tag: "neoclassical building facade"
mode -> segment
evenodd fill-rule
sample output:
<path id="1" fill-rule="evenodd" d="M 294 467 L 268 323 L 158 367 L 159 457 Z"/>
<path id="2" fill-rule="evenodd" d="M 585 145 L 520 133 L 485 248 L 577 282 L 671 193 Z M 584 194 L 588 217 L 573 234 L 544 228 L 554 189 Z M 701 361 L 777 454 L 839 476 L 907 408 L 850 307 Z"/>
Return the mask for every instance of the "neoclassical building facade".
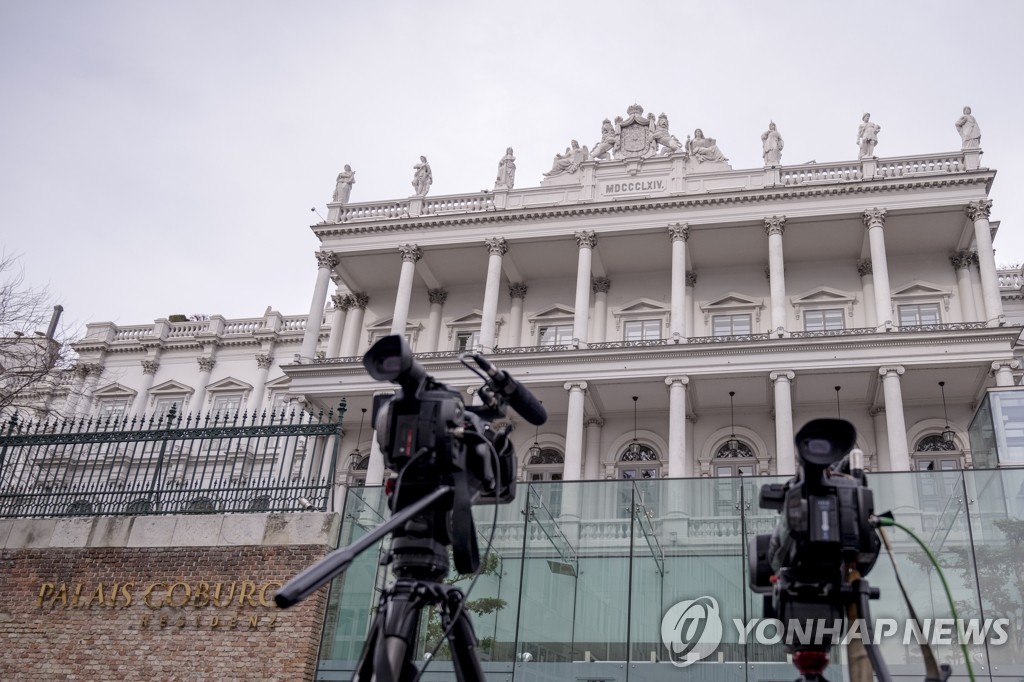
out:
<path id="1" fill-rule="evenodd" d="M 374 381 L 364 372 L 360 357 L 376 339 L 402 333 L 429 374 L 472 397 L 477 381 L 457 360 L 464 350 L 477 349 L 527 385 L 546 406 L 549 422 L 535 429 L 512 414 L 523 480 L 735 476 L 794 472 L 793 432 L 811 418 L 839 416 L 853 422 L 871 470 L 954 469 L 972 465 L 966 427 L 987 388 L 1014 385 L 1019 374 L 1020 273 L 996 268 L 990 191 L 996 172 L 983 166 L 976 145 L 948 153 L 788 166 L 781 164 L 774 126 L 765 139 L 765 167 L 734 170 L 712 139 L 696 135 L 683 144 L 637 106 L 605 127 L 592 152 L 574 143 L 535 187 L 517 188 L 511 148 L 501 160 L 494 191 L 432 198 L 428 193 L 380 202 L 349 203 L 350 191 L 337 191 L 326 220 L 311 227 L 320 241 L 309 313 L 296 317 L 274 312 L 244 320 L 209 319 L 125 327 L 104 323 L 89 325 L 76 375 L 54 389 L 51 404 L 77 414 L 161 413 L 174 404 L 189 413 L 265 412 L 290 403 L 317 410 L 348 401 L 337 484 L 380 483 L 386 471 L 369 416 L 374 394 L 394 388 Z"/>

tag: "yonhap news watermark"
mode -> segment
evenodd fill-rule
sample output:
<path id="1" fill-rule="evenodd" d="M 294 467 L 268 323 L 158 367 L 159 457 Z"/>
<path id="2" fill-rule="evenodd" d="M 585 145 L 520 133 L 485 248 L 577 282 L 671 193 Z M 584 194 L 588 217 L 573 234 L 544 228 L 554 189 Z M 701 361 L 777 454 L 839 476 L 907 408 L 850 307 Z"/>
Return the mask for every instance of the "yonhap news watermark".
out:
<path id="1" fill-rule="evenodd" d="M 980 619 L 927 618 L 917 622 L 912 619 L 874 618 L 869 628 L 863 620 L 792 619 L 786 622 L 775 619 L 732 619 L 728 627 L 723 624 L 717 600 L 708 595 L 679 602 L 666 611 L 661 624 L 661 635 L 673 665 L 684 667 L 710 656 L 722 643 L 803 646 L 819 646 L 828 642 L 845 645 L 856 639 L 868 640 L 877 645 L 894 641 L 904 645 L 927 643 L 933 645 L 979 645 L 985 643 L 996 646 L 1006 643 L 1010 637 L 1010 622 L 1008 618 Z"/>

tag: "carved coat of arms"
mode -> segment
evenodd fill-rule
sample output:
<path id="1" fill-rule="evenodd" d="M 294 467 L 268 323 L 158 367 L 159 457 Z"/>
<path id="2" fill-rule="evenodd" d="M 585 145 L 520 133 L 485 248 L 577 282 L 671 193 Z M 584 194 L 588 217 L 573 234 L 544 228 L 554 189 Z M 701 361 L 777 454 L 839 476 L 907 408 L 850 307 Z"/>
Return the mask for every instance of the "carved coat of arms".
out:
<path id="1" fill-rule="evenodd" d="M 614 124 L 606 118 L 602 125 L 601 141 L 596 144 L 591 155 L 596 160 L 608 159 L 610 155 L 616 160 L 647 158 L 657 155 L 660 147 L 664 154 L 684 151 L 678 140 L 668 132 L 668 118 L 664 113 L 656 118 L 653 114 L 645 116 L 643 107 L 635 103 L 627 109 L 627 118 L 616 117 Z"/>

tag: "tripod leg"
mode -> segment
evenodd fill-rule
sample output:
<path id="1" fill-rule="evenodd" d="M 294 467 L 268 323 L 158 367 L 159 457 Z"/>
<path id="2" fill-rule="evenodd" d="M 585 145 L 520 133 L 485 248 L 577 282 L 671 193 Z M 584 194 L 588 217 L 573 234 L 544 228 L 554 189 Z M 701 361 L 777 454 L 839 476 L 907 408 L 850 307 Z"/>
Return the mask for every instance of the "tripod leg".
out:
<path id="1" fill-rule="evenodd" d="M 864 647 L 870 660 L 876 676 L 880 682 L 891 682 L 891 676 L 879 649 L 874 640 L 873 625 L 869 608 L 869 593 L 866 583 L 857 584 L 858 606 L 859 616 L 863 622 L 863 639 Z"/>
<path id="2" fill-rule="evenodd" d="M 370 636 L 360 656 L 353 682 L 411 682 L 417 671 L 411 660 L 412 651 L 415 644 L 421 610 L 428 603 L 414 581 L 399 580 L 382 595 Z"/>
<path id="3" fill-rule="evenodd" d="M 460 591 L 453 589 L 448 592 L 446 603 L 447 604 L 442 621 L 443 626 L 448 632 L 448 642 L 452 657 L 457 682 L 484 682 L 484 674 L 477 655 L 477 641 L 467 612 L 465 608 L 460 611 L 453 625 L 451 617 L 464 601 L 464 596 Z"/>

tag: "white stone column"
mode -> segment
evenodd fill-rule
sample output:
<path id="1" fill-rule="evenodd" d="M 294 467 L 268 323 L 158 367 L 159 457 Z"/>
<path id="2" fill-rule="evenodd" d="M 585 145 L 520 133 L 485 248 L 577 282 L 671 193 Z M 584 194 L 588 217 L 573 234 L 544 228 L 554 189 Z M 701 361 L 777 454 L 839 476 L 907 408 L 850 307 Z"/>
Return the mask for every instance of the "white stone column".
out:
<path id="1" fill-rule="evenodd" d="M 861 279 L 863 297 L 863 301 L 865 312 L 865 326 L 870 327 L 877 327 L 879 324 L 875 307 L 875 291 L 873 277 L 873 267 L 871 259 L 865 259 L 857 261 L 857 269 Z"/>
<path id="2" fill-rule="evenodd" d="M 496 237 L 485 240 L 485 244 L 489 254 L 487 273 L 486 277 L 479 343 L 485 353 L 493 353 L 495 342 L 497 315 L 497 309 L 501 283 L 502 265 L 502 258 L 508 251 L 507 241 L 501 237 Z"/>
<path id="3" fill-rule="evenodd" d="M 792 394 L 791 383 L 795 377 L 795 373 L 788 370 L 778 370 L 770 373 L 769 377 L 774 387 L 776 451 L 776 471 L 778 475 L 792 476 L 796 471 L 796 466 L 794 432 L 792 408 Z"/>
<path id="4" fill-rule="evenodd" d="M 690 230 L 686 223 L 678 223 L 667 226 L 670 234 L 672 252 L 671 263 L 670 310 L 670 339 L 675 343 L 683 343 L 691 331 L 686 322 L 687 290 L 686 249 Z"/>
<path id="5" fill-rule="evenodd" d="M 880 367 L 879 372 L 883 379 L 883 393 L 884 397 L 888 446 L 891 470 L 896 471 L 910 471 L 910 461 L 901 388 L 901 382 L 900 377 L 906 372 L 903 366 L 894 365 Z"/>
<path id="6" fill-rule="evenodd" d="M 883 230 L 886 213 L 885 209 L 874 208 L 863 212 L 863 222 L 868 232 L 874 283 L 876 323 L 877 328 L 888 328 L 894 325 L 891 301 L 891 295 Z"/>
<path id="7" fill-rule="evenodd" d="M 335 293 L 332 297 L 332 302 L 334 307 L 334 311 L 332 316 L 326 353 L 326 357 L 331 358 L 339 357 L 338 353 L 341 347 L 345 326 L 348 311 L 353 302 L 351 296 L 339 293 Z"/>
<path id="8" fill-rule="evenodd" d="M 79 411 L 87 415 L 87 410 L 82 409 L 84 402 L 86 382 L 90 374 L 90 364 L 78 362 L 73 368 L 72 371 L 74 379 L 64 404 L 64 415 L 69 418 L 74 418 Z"/>
<path id="9" fill-rule="evenodd" d="M 605 422 L 602 418 L 596 417 L 592 417 L 585 420 L 586 442 L 586 453 L 583 466 L 583 476 L 585 480 L 596 480 L 600 478 L 601 452 L 600 445 L 602 428 Z"/>
<path id="10" fill-rule="evenodd" d="M 996 387 L 1006 387 L 1014 385 L 1013 371 L 1020 368 L 1020 364 L 1017 360 L 1011 359 L 995 361 L 991 365 L 991 371 L 995 378 Z"/>
<path id="11" fill-rule="evenodd" d="M 972 202 L 967 206 L 966 210 L 969 217 L 974 223 L 975 241 L 977 248 L 985 320 L 988 326 L 998 326 L 1005 323 L 1000 295 L 989 221 L 993 201 L 986 199 Z"/>
<path id="12" fill-rule="evenodd" d="M 524 283 L 510 283 L 508 289 L 511 300 L 509 335 L 508 343 L 509 347 L 518 347 L 522 346 L 522 333 L 525 297 L 528 291 L 528 286 Z"/>
<path id="13" fill-rule="evenodd" d="M 977 314 L 973 284 L 971 280 L 970 267 L 973 261 L 973 254 L 967 250 L 958 252 L 950 256 L 950 262 L 955 271 L 958 288 L 958 298 L 961 310 L 962 322 L 972 322 L 977 321 Z"/>
<path id="14" fill-rule="evenodd" d="M 873 423 L 877 456 L 875 471 L 893 471 L 889 449 L 887 431 L 888 433 L 886 411 L 884 407 L 877 407 L 870 410 L 869 411 Z"/>
<path id="15" fill-rule="evenodd" d="M 438 346 L 441 328 L 443 307 L 446 302 L 448 294 L 447 290 L 440 288 L 428 290 L 428 295 L 430 306 L 427 325 L 425 335 L 423 352 L 434 352 L 439 350 Z"/>
<path id="16" fill-rule="evenodd" d="M 688 471 L 691 467 L 686 449 L 686 387 L 689 381 L 688 377 L 684 375 L 666 377 L 664 381 L 668 388 L 669 394 L 669 435 L 668 478 L 681 478 L 686 476 Z"/>
<path id="17" fill-rule="evenodd" d="M 255 354 L 258 371 L 254 383 L 254 388 L 247 407 L 248 414 L 253 415 L 259 415 L 261 404 L 264 396 L 265 386 L 270 369 L 273 365 L 274 359 L 272 353 L 267 353 Z"/>
<path id="18" fill-rule="evenodd" d="M 206 392 L 216 360 L 211 356 L 202 356 L 197 358 L 197 362 L 199 367 L 199 373 L 196 388 L 189 411 L 194 418 L 194 422 L 198 420 L 204 411 L 204 404 Z"/>
<path id="19" fill-rule="evenodd" d="M 567 422 L 565 438 L 566 442 L 563 479 L 567 481 L 575 481 L 580 480 L 582 471 L 585 395 L 588 383 L 581 381 L 574 381 L 564 383 L 564 389 L 569 392 Z"/>
<path id="20" fill-rule="evenodd" d="M 303 361 L 308 362 L 313 360 L 315 356 L 330 282 L 331 272 L 338 262 L 337 257 L 333 252 L 325 251 L 319 251 L 315 253 L 318 266 L 316 282 L 299 355 Z"/>
<path id="21" fill-rule="evenodd" d="M 597 343 L 606 341 L 607 317 L 607 299 L 611 284 L 610 279 L 602 277 L 592 279 L 591 286 L 591 292 L 595 295 L 594 309 L 593 332 L 590 337 L 591 341 Z"/>
<path id="22" fill-rule="evenodd" d="M 357 354 L 363 331 L 363 322 L 369 299 L 365 293 L 355 292 L 351 295 L 352 305 L 346 321 L 346 326 L 340 351 L 340 357 L 352 357 Z"/>
<path id="23" fill-rule="evenodd" d="M 80 388 L 81 392 L 80 397 L 81 401 L 76 411 L 85 417 L 89 416 L 91 410 L 94 391 L 97 384 L 102 373 L 102 364 L 98 363 L 88 363 L 83 365 L 84 379 Z M 75 416 L 73 413 L 68 416 Z"/>
<path id="24" fill-rule="evenodd" d="M 985 308 L 982 294 L 982 290 L 979 266 L 980 260 L 976 251 L 970 251 L 971 266 L 969 269 L 971 283 L 974 296 L 974 301 L 976 317 L 981 317 Z"/>
<path id="25" fill-rule="evenodd" d="M 415 265 L 422 257 L 422 251 L 418 245 L 411 244 L 399 245 L 402 261 L 401 270 L 392 319 L 391 335 L 405 335 L 407 324 L 415 273 Z"/>
<path id="26" fill-rule="evenodd" d="M 684 332 L 685 336 L 694 336 L 694 302 L 693 291 L 695 287 L 697 279 L 697 273 L 694 271 L 686 271 L 685 278 L 686 288 L 690 290 L 686 293 L 684 301 Z"/>
<path id="27" fill-rule="evenodd" d="M 378 441 L 378 433 L 375 427 L 371 435 L 371 445 L 366 477 L 366 485 L 373 486 L 381 485 L 383 482 L 385 467 L 384 457 Z M 394 395 L 393 391 L 380 391 L 373 394 L 374 398 L 379 395 L 385 395 L 390 396 Z"/>
<path id="28" fill-rule="evenodd" d="M 574 340 L 582 345 L 586 345 L 591 290 L 590 285 L 593 250 L 596 246 L 597 238 L 595 231 L 577 231 L 574 236 L 579 250 L 574 314 L 573 333 Z"/>
<path id="29" fill-rule="evenodd" d="M 764 217 L 764 224 L 765 232 L 768 237 L 769 255 L 769 272 L 771 303 L 771 334 L 781 336 L 788 335 L 787 328 L 787 313 L 783 247 L 783 237 L 786 220 L 785 216 Z"/>
<path id="30" fill-rule="evenodd" d="M 133 408 L 133 414 L 141 418 L 145 414 L 149 395 L 149 391 L 152 387 L 155 377 L 160 365 L 158 356 L 154 355 L 152 359 L 145 359 L 140 361 L 143 369 L 143 378 Z"/>

